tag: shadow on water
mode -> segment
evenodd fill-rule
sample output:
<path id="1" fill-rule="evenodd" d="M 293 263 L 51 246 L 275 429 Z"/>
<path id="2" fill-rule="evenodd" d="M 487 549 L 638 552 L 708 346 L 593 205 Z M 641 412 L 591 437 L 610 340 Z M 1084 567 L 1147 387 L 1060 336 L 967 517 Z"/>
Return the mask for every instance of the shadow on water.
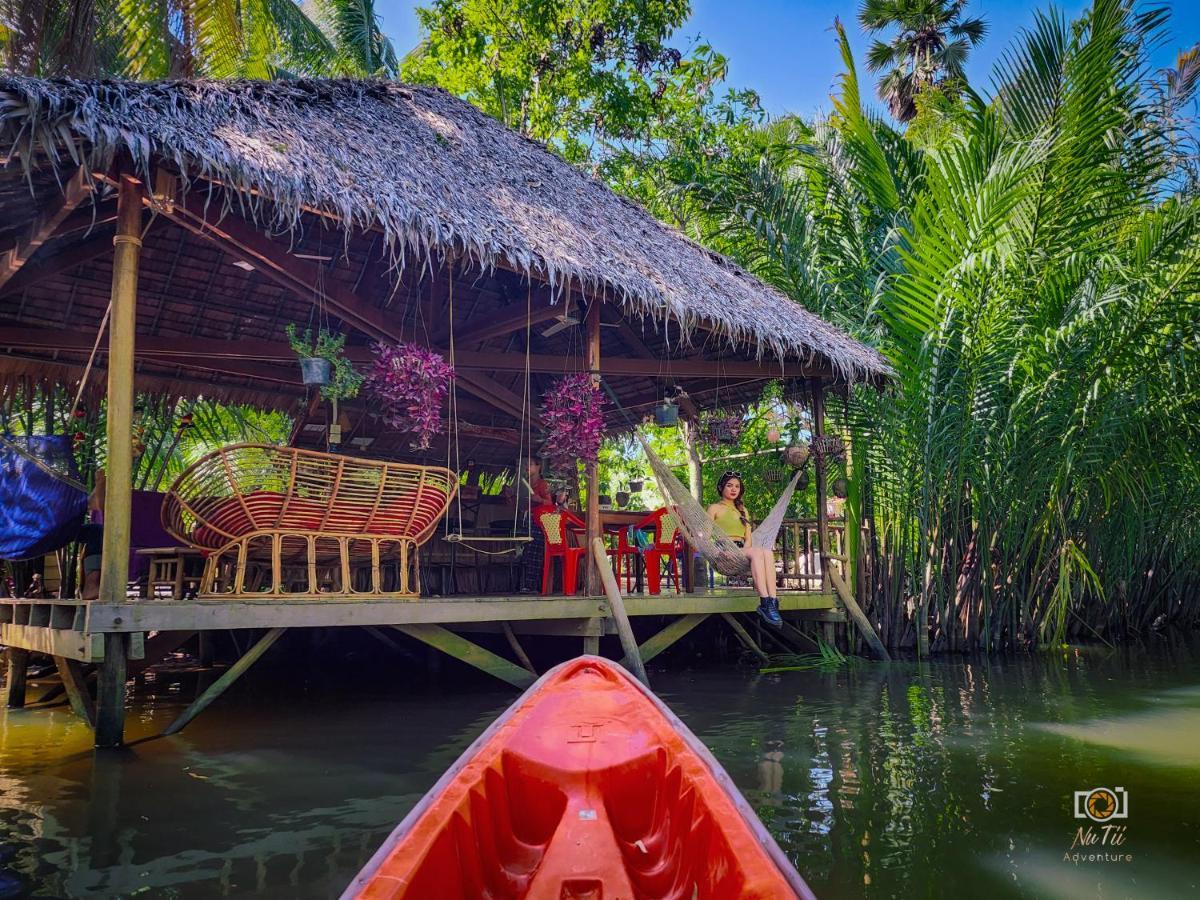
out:
<path id="1" fill-rule="evenodd" d="M 1164 645 L 1135 653 L 1081 647 L 1036 657 L 968 658 L 762 675 L 732 666 L 652 672 L 655 688 L 717 755 L 819 896 L 826 898 L 925 896 L 1172 898 L 1200 894 L 1200 680 L 1196 675 L 1200 646 Z M 190 699 L 195 685 L 165 683 L 134 698 L 128 750 L 93 756 L 88 731 L 64 709 L 0 712 L 0 897 L 334 897 L 404 814 L 462 750 L 513 698 L 503 688 L 455 686 L 440 693 L 412 688 L 402 680 L 307 687 L 263 678 L 228 696 L 173 738 L 154 738 Z M 1125 788 L 1130 803 L 1123 845 L 1070 849 L 1079 828 L 1096 824 L 1073 816 L 1073 792 L 1103 786 Z M 1063 854 L 1098 850 L 1131 855 L 1131 862 L 1073 862 Z"/>

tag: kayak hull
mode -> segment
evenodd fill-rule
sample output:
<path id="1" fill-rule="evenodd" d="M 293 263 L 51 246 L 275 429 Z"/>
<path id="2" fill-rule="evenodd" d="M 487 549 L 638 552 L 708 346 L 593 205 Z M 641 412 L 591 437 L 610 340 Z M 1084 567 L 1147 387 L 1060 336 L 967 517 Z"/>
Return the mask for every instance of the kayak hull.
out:
<path id="1" fill-rule="evenodd" d="M 661 702 L 620 667 L 597 656 L 583 656 L 550 670 L 476 740 L 392 833 L 342 896 L 346 898 L 526 898 L 536 900 L 612 900 L 616 898 L 811 898 L 811 892 L 711 754 Z"/>

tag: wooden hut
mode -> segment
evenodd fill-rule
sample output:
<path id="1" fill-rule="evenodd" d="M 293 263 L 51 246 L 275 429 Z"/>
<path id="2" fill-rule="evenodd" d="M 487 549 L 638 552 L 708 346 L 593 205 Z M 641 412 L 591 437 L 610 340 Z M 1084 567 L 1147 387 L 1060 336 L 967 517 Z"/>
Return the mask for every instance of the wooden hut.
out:
<path id="1" fill-rule="evenodd" d="M 43 610 L 12 601 L 3 612 L 4 644 L 101 664 L 98 743 L 119 742 L 125 660 L 151 629 L 268 628 L 246 665 L 286 628 L 337 625 L 392 626 L 460 656 L 481 651 L 445 624 L 560 619 L 594 642 L 608 613 L 597 584 L 558 606 L 517 598 L 391 602 L 128 602 L 126 596 L 132 458 L 128 440 L 136 391 L 205 397 L 287 410 L 297 422 L 296 444 L 326 436 L 330 410 L 300 384 L 285 326 L 325 323 L 348 336 L 347 355 L 366 363 L 372 341 L 409 341 L 454 354 L 458 396 L 457 457 L 483 467 L 510 467 L 537 419 L 536 400 L 553 377 L 572 370 L 600 373 L 620 401 L 609 410 L 614 428 L 647 414 L 670 382 L 701 407 L 718 393 L 724 403 L 752 401 L 773 378 L 812 392 L 818 408 L 829 387 L 887 379 L 889 369 L 879 355 L 549 152 L 442 90 L 376 81 L 208 82 L 133 83 L 0 77 L 0 322 L 0 377 L 78 384 L 88 367 L 93 384 L 106 383 L 109 475 L 101 595 L 96 603 Z M 366 457 L 446 465 L 448 437 L 417 453 L 358 400 L 340 408 L 345 444 Z M 488 653 L 469 661 L 519 684 L 529 673 Z M 715 609 L 681 599 L 674 636 Z M 599 532 L 595 467 L 588 470 L 588 531 Z M 729 611 L 745 608 L 749 598 L 729 598 Z"/>

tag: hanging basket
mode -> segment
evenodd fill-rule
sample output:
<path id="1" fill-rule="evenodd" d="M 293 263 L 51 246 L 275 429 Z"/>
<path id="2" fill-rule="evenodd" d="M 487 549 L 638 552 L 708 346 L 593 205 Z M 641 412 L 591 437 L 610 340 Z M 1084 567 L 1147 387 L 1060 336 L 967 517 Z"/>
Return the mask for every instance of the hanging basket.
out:
<path id="1" fill-rule="evenodd" d="M 679 413 L 678 405 L 672 401 L 664 400 L 655 407 L 654 412 L 654 420 L 656 425 L 660 427 L 669 427 L 674 426 L 678 423 Z"/>
<path id="2" fill-rule="evenodd" d="M 629 491 L 632 493 L 638 493 L 644 489 L 644 479 L 632 479 L 629 483 Z"/>
<path id="3" fill-rule="evenodd" d="M 332 364 L 330 360 L 323 357 L 301 357 L 299 361 L 303 383 L 307 386 L 323 387 L 330 383 L 332 375 Z"/>
<path id="4" fill-rule="evenodd" d="M 623 508 L 627 507 L 629 505 L 631 497 L 630 493 L 626 491 L 616 491 L 616 502 L 618 507 Z"/>
<path id="5" fill-rule="evenodd" d="M 833 481 L 831 488 L 833 495 L 840 499 L 845 499 L 848 495 L 848 481 L 844 478 L 838 478 Z"/>
<path id="6" fill-rule="evenodd" d="M 795 468 L 799 468 L 803 466 L 808 462 L 810 455 L 808 446 L 804 444 L 798 444 L 786 448 L 783 452 L 782 456 L 785 463 Z"/>

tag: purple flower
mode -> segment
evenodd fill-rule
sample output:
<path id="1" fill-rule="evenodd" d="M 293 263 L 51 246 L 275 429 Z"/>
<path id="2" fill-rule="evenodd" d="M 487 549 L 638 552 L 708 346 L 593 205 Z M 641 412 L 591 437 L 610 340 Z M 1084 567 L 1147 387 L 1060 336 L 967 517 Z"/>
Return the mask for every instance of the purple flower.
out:
<path id="1" fill-rule="evenodd" d="M 605 430 L 603 414 L 604 398 L 588 374 L 582 373 L 559 378 L 543 396 L 543 418 L 547 435 L 541 452 L 553 469 L 560 471 L 571 469 L 579 459 L 591 463 L 597 462 L 600 444 Z"/>
<path id="2" fill-rule="evenodd" d="M 379 404 L 383 419 L 390 427 L 415 434 L 414 449 L 428 449 L 432 438 L 442 431 L 442 407 L 455 371 L 440 355 L 416 344 L 404 343 L 393 345 L 379 343 L 374 346 L 375 361 L 367 379 L 367 386 Z"/>

